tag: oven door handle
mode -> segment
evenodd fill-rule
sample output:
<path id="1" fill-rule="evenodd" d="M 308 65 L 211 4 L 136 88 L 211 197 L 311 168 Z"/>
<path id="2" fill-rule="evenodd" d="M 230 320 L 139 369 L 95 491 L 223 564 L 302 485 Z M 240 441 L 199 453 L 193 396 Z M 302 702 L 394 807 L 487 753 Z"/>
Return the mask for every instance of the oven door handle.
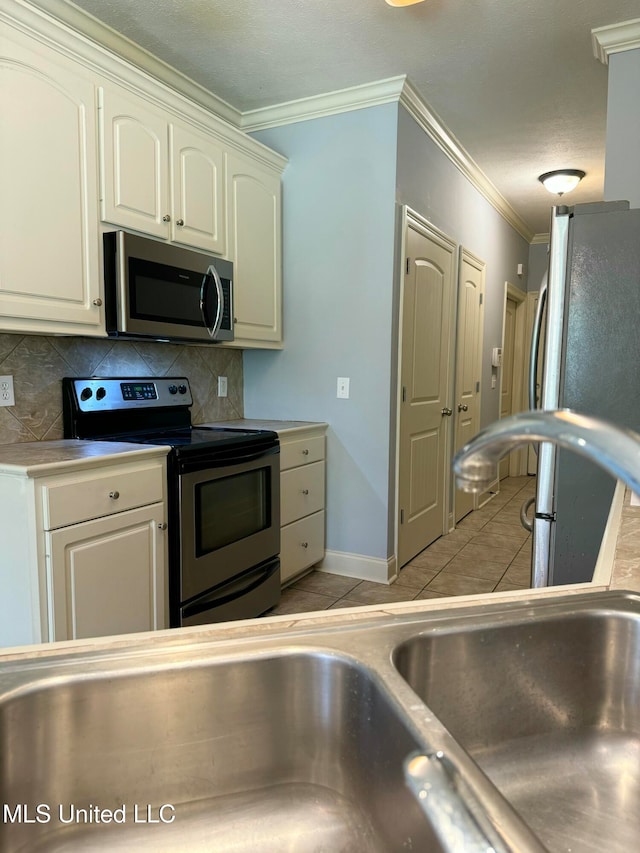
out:
<path id="1" fill-rule="evenodd" d="M 200 308 L 204 323 L 210 337 L 215 338 L 219 331 L 221 325 L 224 307 L 224 294 L 220 277 L 218 272 L 214 265 L 210 265 L 202 281 L 200 292 Z M 207 302 L 211 278 L 213 281 L 216 289 L 217 301 L 216 316 L 213 324 L 209 324 Z"/>
<path id="2" fill-rule="evenodd" d="M 224 589 L 236 580 L 234 578 L 230 583 L 224 584 L 217 590 L 210 591 L 182 606 L 182 619 L 188 618 L 209 610 L 214 606 L 219 606 L 230 603 L 248 594 L 261 586 L 280 570 L 280 563 L 277 559 L 260 571 L 255 573 L 250 573 L 249 582 L 230 593 L 225 594 Z"/>
<path id="3" fill-rule="evenodd" d="M 180 460 L 178 470 L 180 474 L 193 473 L 199 471 L 204 471 L 211 468 L 217 469 L 255 461 L 264 458 L 266 459 L 271 456 L 279 453 L 279 444 L 269 448 L 264 448 L 254 451 L 244 453 L 231 451 L 229 456 L 223 456 L 217 451 L 215 458 L 209 459 L 206 456 L 204 451 L 197 459 L 190 459 L 188 458 Z"/>

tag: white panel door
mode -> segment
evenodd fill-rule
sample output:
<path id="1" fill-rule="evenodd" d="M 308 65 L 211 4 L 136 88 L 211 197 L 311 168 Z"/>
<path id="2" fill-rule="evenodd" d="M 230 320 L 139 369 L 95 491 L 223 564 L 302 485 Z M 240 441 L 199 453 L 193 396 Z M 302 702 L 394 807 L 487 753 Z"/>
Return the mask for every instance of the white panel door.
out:
<path id="1" fill-rule="evenodd" d="M 407 262 L 403 286 L 401 330 L 402 337 L 400 374 L 402 390 L 399 426 L 398 559 L 400 567 L 446 531 L 447 447 L 451 410 L 448 406 L 448 391 L 450 376 L 451 301 L 453 293 L 454 257 L 455 246 L 436 233 L 426 233 L 409 222 L 406 233 Z"/>
<path id="2" fill-rule="evenodd" d="M 51 602 L 49 611 L 53 613 L 53 640 L 77 639 L 165 628 L 165 532 L 160 528 L 164 523 L 164 504 L 159 503 L 46 533 L 46 545 Z"/>
<path id="3" fill-rule="evenodd" d="M 479 430 L 480 418 L 482 354 L 483 310 L 485 272 L 485 264 L 465 250 L 461 251 L 458 287 L 458 306 L 456 352 L 456 388 L 454 406 L 455 429 L 454 448 L 456 452 L 475 436 Z M 455 522 L 459 521 L 474 508 L 474 496 L 457 489 L 455 495 Z"/>
<path id="4" fill-rule="evenodd" d="M 103 220 L 112 224 L 166 238 L 170 237 L 170 219 L 168 184 L 168 122 L 162 113 L 144 105 L 142 100 L 128 96 L 116 87 L 100 89 L 101 181 L 101 215 Z"/>
<path id="5" fill-rule="evenodd" d="M 212 140 L 190 128 L 172 123 L 170 130 L 172 204 L 171 227 L 171 240 L 218 254 L 224 254 L 226 247 L 226 226 L 224 212 L 224 157 L 222 148 Z"/>
<path id="6" fill-rule="evenodd" d="M 84 334 L 101 334 L 97 183 L 95 97 L 94 86 L 76 73 L 74 65 L 41 43 L 35 53 L 22 43 L 30 41 L 6 27 L 0 39 L 0 307 L 3 329 Z"/>

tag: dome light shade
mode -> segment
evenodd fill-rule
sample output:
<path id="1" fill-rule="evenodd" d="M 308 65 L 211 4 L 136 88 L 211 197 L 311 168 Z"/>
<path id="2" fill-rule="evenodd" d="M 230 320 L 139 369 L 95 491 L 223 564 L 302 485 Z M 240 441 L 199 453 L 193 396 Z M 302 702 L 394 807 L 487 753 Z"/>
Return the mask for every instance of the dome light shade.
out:
<path id="1" fill-rule="evenodd" d="M 538 179 L 550 193 L 561 195 L 574 189 L 585 176 L 585 171 L 574 169 L 563 169 L 549 172 L 540 175 Z"/>
<path id="2" fill-rule="evenodd" d="M 388 5 L 396 7 L 413 5 L 424 1 L 422 0 L 386 0 Z"/>

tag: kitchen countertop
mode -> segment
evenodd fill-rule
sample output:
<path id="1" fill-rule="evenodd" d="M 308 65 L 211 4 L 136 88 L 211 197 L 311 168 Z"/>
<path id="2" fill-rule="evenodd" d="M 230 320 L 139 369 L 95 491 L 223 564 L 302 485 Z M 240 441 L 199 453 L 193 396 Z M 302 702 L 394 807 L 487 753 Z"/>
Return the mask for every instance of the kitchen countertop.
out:
<path id="1" fill-rule="evenodd" d="M 251 429 L 260 429 L 271 430 L 283 434 L 290 432 L 308 429 L 327 428 L 328 424 L 324 422 L 292 421 L 286 420 L 247 419 L 235 419 L 231 420 L 210 422 L 202 425 L 205 426 L 228 427 Z"/>
<path id="2" fill-rule="evenodd" d="M 8 474 L 18 476 L 35 477 L 60 472 L 66 472 L 95 465 L 100 465 L 106 462 L 112 463 L 129 460 L 134 453 L 138 458 L 165 456 L 171 448 L 167 446 L 144 446 L 136 443 L 65 439 L 52 441 L 20 442 L 0 446 L 0 474 Z"/>

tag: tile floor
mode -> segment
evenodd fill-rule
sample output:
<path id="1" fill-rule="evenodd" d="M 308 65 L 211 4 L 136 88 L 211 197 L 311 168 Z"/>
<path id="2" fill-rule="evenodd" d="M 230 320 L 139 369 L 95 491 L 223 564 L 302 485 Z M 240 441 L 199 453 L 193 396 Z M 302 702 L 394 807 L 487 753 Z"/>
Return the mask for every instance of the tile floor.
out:
<path id="1" fill-rule="evenodd" d="M 502 480 L 500 492 L 482 508 L 471 513 L 461 521 L 454 531 L 440 538 L 403 567 L 396 582 L 391 585 L 359 580 L 324 572 L 313 571 L 283 591 L 281 602 L 269 615 L 277 615 L 353 606 L 526 588 L 529 584 L 531 549 L 531 536 L 520 524 L 520 506 L 535 493 L 535 477 L 519 477 Z"/>

